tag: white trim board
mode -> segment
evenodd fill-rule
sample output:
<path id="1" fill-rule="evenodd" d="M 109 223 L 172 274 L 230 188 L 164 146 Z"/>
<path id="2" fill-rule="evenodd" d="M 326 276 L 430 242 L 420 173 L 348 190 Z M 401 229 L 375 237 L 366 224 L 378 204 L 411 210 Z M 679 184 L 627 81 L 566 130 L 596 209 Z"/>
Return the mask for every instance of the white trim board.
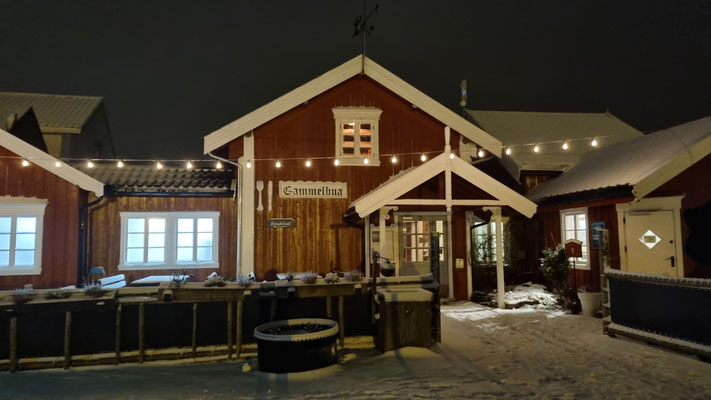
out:
<path id="1" fill-rule="evenodd" d="M 29 144 L 4 130 L 0 129 L 0 140 L 1 146 L 34 164 L 71 183 L 76 185 L 85 190 L 92 192 L 98 197 L 104 195 L 104 184 L 63 162 Z M 54 165 L 58 162 L 62 163 L 60 167 Z"/>
<path id="2" fill-rule="evenodd" d="M 351 205 L 361 218 L 377 210 L 382 206 L 396 204 L 405 204 L 398 201 L 399 197 L 435 176 L 444 171 L 451 171 L 496 198 L 492 200 L 468 200 L 462 201 L 463 205 L 505 205 L 510 207 L 530 218 L 536 211 L 537 205 L 458 157 L 450 159 L 448 153 L 443 153 L 415 168 L 394 177 L 369 193 L 354 201 Z M 447 186 L 446 190 L 451 192 L 451 187 Z"/>
<path id="3" fill-rule="evenodd" d="M 447 108 L 376 63 L 366 57 L 363 63 L 360 55 L 253 111 L 215 131 L 204 137 L 204 153 L 206 154 L 224 145 L 318 95 L 359 74 L 364 66 L 364 74 L 444 124 L 451 127 L 465 137 L 481 146 L 496 156 L 501 157 L 502 153 L 502 143 L 497 139 Z"/>

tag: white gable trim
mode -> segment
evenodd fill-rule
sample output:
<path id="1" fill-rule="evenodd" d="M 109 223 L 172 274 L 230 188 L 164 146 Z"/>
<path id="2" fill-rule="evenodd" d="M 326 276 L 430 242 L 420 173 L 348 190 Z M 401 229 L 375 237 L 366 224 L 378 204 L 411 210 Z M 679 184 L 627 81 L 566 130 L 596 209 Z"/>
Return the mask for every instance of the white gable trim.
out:
<path id="1" fill-rule="evenodd" d="M 711 153 L 711 135 L 702 140 L 686 151 L 682 151 L 667 163 L 634 185 L 632 191 L 636 199 L 642 198 L 656 189 Z"/>
<path id="2" fill-rule="evenodd" d="M 360 55 L 343 64 L 255 110 L 204 137 L 204 153 L 206 154 L 240 137 L 248 132 L 360 73 L 362 66 Z M 502 143 L 495 138 L 447 108 L 376 63 L 366 57 L 364 63 L 365 75 L 379 83 L 446 125 L 451 127 L 464 136 L 483 147 L 491 153 L 500 157 L 502 153 Z"/>
<path id="3" fill-rule="evenodd" d="M 34 164 L 69 182 L 74 184 L 85 190 L 93 192 L 97 196 L 102 196 L 104 192 L 104 184 L 59 160 L 5 131 L 0 128 L 0 140 L 1 146 L 16 154 Z M 59 168 L 55 166 L 58 161 L 62 164 Z"/>
<path id="4" fill-rule="evenodd" d="M 351 205 L 358 214 L 362 218 L 388 204 L 403 204 L 397 198 L 442 172 L 451 171 L 495 197 L 494 201 L 478 200 L 471 204 L 480 205 L 507 205 L 529 218 L 535 214 L 537 205 L 458 157 L 449 160 L 448 153 L 443 153 L 438 156 L 416 168 L 397 176 L 369 193 L 354 201 Z M 452 205 L 459 205 L 457 201 L 452 201 Z M 446 199 L 443 205 L 447 205 Z"/>

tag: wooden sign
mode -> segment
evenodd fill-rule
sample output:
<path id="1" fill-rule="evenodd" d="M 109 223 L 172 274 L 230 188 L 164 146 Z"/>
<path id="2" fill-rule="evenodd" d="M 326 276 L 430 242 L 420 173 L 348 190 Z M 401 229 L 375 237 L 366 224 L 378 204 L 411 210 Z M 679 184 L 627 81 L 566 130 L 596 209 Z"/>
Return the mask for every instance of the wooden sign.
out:
<path id="1" fill-rule="evenodd" d="M 268 227 L 271 228 L 294 228 L 295 226 L 295 220 L 292 218 L 276 218 L 274 219 L 269 219 L 268 222 Z"/>
<path id="2" fill-rule="evenodd" d="M 347 198 L 347 182 L 312 181 L 279 181 L 279 198 Z"/>
<path id="3" fill-rule="evenodd" d="M 563 243 L 564 245 L 565 253 L 567 257 L 582 257 L 582 242 L 578 240 L 574 239 L 568 239 Z"/>

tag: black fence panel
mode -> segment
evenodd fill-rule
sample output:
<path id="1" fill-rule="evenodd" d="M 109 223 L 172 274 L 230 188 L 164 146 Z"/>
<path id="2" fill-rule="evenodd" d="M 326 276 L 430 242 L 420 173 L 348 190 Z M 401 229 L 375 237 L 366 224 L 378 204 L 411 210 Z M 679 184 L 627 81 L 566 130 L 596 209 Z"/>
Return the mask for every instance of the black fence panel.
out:
<path id="1" fill-rule="evenodd" d="M 72 324 L 70 342 L 71 355 L 102 353 L 111 352 L 115 351 L 115 331 L 116 309 L 111 310 L 87 311 L 72 312 Z"/>
<path id="2" fill-rule="evenodd" d="M 9 359 L 9 345 L 10 339 L 9 334 L 10 324 L 10 320 L 9 315 L 7 318 L 3 317 L 0 317 L 0 359 Z"/>
<path id="3" fill-rule="evenodd" d="M 658 283 L 608 275 L 611 291 L 610 302 L 612 322 L 631 328 L 707 345 L 711 345 L 711 289 L 707 288 Z"/>
<path id="4" fill-rule="evenodd" d="M 60 356 L 64 354 L 64 337 L 65 313 L 47 313 L 39 312 L 37 313 L 29 313 L 23 314 L 17 318 L 18 357 L 23 358 L 46 357 Z M 50 332 L 54 334 L 47 334 Z"/>

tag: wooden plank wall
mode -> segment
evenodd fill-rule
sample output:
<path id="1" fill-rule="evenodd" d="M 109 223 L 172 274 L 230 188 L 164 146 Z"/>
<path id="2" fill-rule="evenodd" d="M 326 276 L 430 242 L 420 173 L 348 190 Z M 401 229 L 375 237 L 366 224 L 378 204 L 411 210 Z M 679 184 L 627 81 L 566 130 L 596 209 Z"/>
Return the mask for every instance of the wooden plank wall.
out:
<path id="1" fill-rule="evenodd" d="M 77 263 L 78 233 L 78 223 L 79 208 L 86 203 L 86 193 L 77 186 L 33 164 L 27 167 L 22 167 L 20 158 L 15 154 L 0 146 L 0 196 L 20 196 L 40 198 L 48 200 L 44 218 L 42 252 L 42 275 L 8 276 L 0 276 L 0 289 L 13 289 L 29 283 L 38 288 L 49 288 L 75 284 Z"/>
<path id="2" fill-rule="evenodd" d="M 711 202 L 711 184 L 708 183 L 708 171 L 711 171 L 711 154 L 710 154 L 658 188 L 646 197 L 674 196 L 684 194 L 682 201 L 682 211 L 693 209 Z M 684 255 L 684 277 L 711 278 L 711 265 L 701 264 Z M 689 229 L 682 216 L 682 234 L 684 243 L 689 235 Z"/>
<path id="3" fill-rule="evenodd" d="M 256 238 L 255 270 L 258 276 L 271 275 L 278 271 L 297 271 L 312 270 L 324 274 L 333 269 L 347 270 L 361 267 L 361 231 L 346 224 L 342 217 L 352 201 L 367 193 L 401 170 L 421 164 L 419 158 L 422 151 L 431 151 L 430 159 L 444 150 L 444 125 L 429 116 L 367 77 L 355 77 L 254 130 L 255 152 L 255 179 L 264 181 L 263 203 L 267 204 L 266 183 L 271 180 L 274 186 L 273 211 L 255 212 Z M 341 107 L 376 107 L 383 110 L 379 123 L 379 140 L 380 166 L 334 166 L 335 146 L 335 125 L 332 108 Z M 278 182 L 286 180 L 323 181 L 347 182 L 348 188 L 348 199 L 282 199 L 278 197 Z M 270 229 L 265 226 L 269 218 L 295 218 L 297 227 L 290 229 Z M 243 155 L 243 138 L 229 143 L 229 157 L 234 160 Z M 393 165 L 383 154 L 400 153 L 398 164 Z M 451 143 L 454 150 L 458 149 L 459 135 L 452 130 Z M 304 157 L 312 157 L 313 167 L 305 168 Z M 280 159 L 282 164 L 280 170 L 274 167 L 275 159 Z"/>
<path id="4" fill-rule="evenodd" d="M 206 276 L 213 272 L 217 272 L 224 276 L 234 278 L 236 273 L 236 240 L 237 219 L 236 200 L 230 197 L 107 197 L 99 204 L 90 208 L 89 217 L 90 232 L 88 250 L 89 256 L 88 261 L 90 266 L 104 266 L 107 276 L 121 273 L 126 275 L 126 283 L 151 275 L 169 275 L 183 270 L 117 270 L 120 258 L 120 237 L 121 229 L 119 212 L 124 211 L 219 211 L 219 269 L 188 269 L 188 273 L 192 274 L 197 281 L 204 280 Z"/>

